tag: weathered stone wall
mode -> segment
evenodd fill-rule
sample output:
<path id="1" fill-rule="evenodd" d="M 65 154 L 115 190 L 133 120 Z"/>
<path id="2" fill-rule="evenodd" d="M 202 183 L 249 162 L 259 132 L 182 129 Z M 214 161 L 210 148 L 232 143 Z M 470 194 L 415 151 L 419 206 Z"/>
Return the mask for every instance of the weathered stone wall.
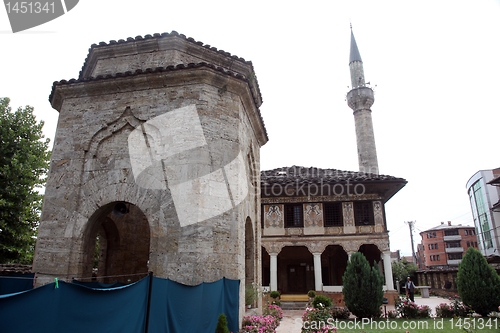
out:
<path id="1" fill-rule="evenodd" d="M 168 53 L 141 55 L 136 52 L 147 49 L 137 41 L 128 46 L 130 52 L 99 63 L 99 51 L 112 52 L 113 44 L 92 50 L 83 68 L 95 68 L 93 73 L 108 73 L 107 78 L 88 76 L 77 80 L 55 83 L 50 99 L 52 104 L 60 113 L 35 255 L 33 270 L 38 273 L 38 285 L 50 282 L 55 276 L 61 279 L 84 278 L 90 275 L 97 235 L 108 234 L 100 252 L 108 251 L 106 264 L 99 263 L 99 270 L 106 265 L 107 272 L 137 274 L 152 272 L 156 275 L 190 285 L 214 281 L 224 277 L 241 280 L 240 313 L 244 304 L 245 269 L 251 274 L 253 283 L 261 284 L 260 246 L 259 149 L 268 140 L 258 109 L 260 97 L 256 98 L 256 83 L 211 65 L 186 66 L 152 71 L 116 74 L 130 67 L 131 58 L 143 63 L 145 58 L 160 59 L 154 64 L 169 65 Z M 185 49 L 203 47 L 176 37 L 176 43 L 186 43 Z M 221 54 L 205 48 L 203 52 L 214 58 L 225 58 Z M 117 202 L 128 208 L 123 216 L 115 212 Z M 245 247 L 254 249 L 255 255 L 245 257 Z M 149 243 L 147 254 L 137 243 Z M 251 64 L 243 63 L 242 67 L 251 68 Z M 244 263 L 255 265 L 250 270 Z"/>

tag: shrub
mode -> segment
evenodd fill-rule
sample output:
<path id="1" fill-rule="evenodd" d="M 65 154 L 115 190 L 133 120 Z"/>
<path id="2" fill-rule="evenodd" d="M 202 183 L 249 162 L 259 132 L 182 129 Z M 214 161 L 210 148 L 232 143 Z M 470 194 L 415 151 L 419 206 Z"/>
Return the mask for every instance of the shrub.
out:
<path id="1" fill-rule="evenodd" d="M 442 318 L 465 317 L 471 312 L 470 308 L 461 302 L 459 297 L 455 296 L 454 298 L 450 298 L 451 302 L 450 304 L 444 303 L 439 304 L 436 308 L 436 316 Z"/>
<path id="2" fill-rule="evenodd" d="M 483 316 L 487 316 L 490 312 L 495 311 L 500 303 L 500 278 L 493 268 L 489 265 L 484 257 L 477 249 L 470 247 L 466 252 L 458 268 L 457 279 L 457 285 L 459 294 L 463 302 L 471 307 L 474 311 Z"/>
<path id="3" fill-rule="evenodd" d="M 243 317 L 242 324 L 242 328 L 238 331 L 241 333 L 275 333 L 276 329 L 280 322 L 270 315 L 266 316 L 247 316 Z"/>
<path id="4" fill-rule="evenodd" d="M 283 312 L 281 308 L 281 307 L 278 306 L 273 304 L 269 304 L 263 311 L 263 315 L 265 316 L 270 315 L 278 320 L 278 322 L 282 320 L 283 316 Z"/>
<path id="5" fill-rule="evenodd" d="M 278 298 L 279 296 L 280 298 L 280 293 L 277 291 L 271 291 L 270 293 L 270 297 L 274 299 Z"/>
<path id="6" fill-rule="evenodd" d="M 331 316 L 330 309 L 326 307 L 322 308 L 306 308 L 306 309 L 302 317 L 303 326 L 302 327 L 302 333 L 332 333 L 336 332 L 336 328 L 333 326 L 333 322 Z"/>
<path id="7" fill-rule="evenodd" d="M 258 290 L 253 284 L 249 284 L 245 286 L 245 305 L 252 305 L 258 297 L 259 293 L 258 294 Z"/>
<path id="8" fill-rule="evenodd" d="M 242 329 L 238 332 L 243 333 L 274 333 L 280 322 L 283 317 L 283 313 L 282 309 L 278 306 L 270 304 L 263 310 L 263 316 L 247 316 L 243 317 L 242 324 Z"/>
<path id="9" fill-rule="evenodd" d="M 322 295 L 317 295 L 312 302 L 313 307 L 316 308 L 327 308 L 331 307 L 332 303 L 331 299 L 329 297 Z"/>
<path id="10" fill-rule="evenodd" d="M 343 276 L 343 287 L 344 301 L 350 312 L 359 318 L 367 318 L 380 317 L 380 309 L 383 299 L 383 280 L 376 263 L 371 268 L 364 255 L 360 252 L 356 252 L 351 257 L 349 261 L 345 272 Z"/>
<path id="11" fill-rule="evenodd" d="M 387 318 L 392 319 L 394 319 L 398 317 L 398 312 L 395 310 L 389 310 L 387 313 Z"/>
<path id="12" fill-rule="evenodd" d="M 316 292 L 313 290 L 309 290 L 308 293 L 308 297 L 313 298 L 316 296 Z"/>
<path id="13" fill-rule="evenodd" d="M 415 303 L 407 299 L 402 299 L 398 297 L 395 304 L 396 310 L 396 317 L 398 316 L 402 318 L 410 319 L 425 318 L 429 318 L 431 314 L 431 310 L 429 306 L 425 305 L 420 306 Z M 393 315 L 395 314 L 390 314 Z"/>
<path id="14" fill-rule="evenodd" d="M 229 333 L 229 330 L 227 326 L 227 319 L 225 315 L 223 313 L 219 315 L 218 320 L 217 326 L 215 332 L 216 333 Z"/>
<path id="15" fill-rule="evenodd" d="M 350 316 L 350 312 L 347 307 L 333 307 L 331 310 L 331 314 L 332 318 L 337 319 L 348 319 Z"/>

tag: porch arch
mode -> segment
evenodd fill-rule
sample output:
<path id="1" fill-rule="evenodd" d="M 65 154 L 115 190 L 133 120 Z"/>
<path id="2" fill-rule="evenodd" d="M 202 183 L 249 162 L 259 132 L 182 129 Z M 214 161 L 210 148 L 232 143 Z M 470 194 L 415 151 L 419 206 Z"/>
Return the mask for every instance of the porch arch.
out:
<path id="1" fill-rule="evenodd" d="M 343 275 L 345 272 L 349 258 L 347 253 L 342 246 L 338 245 L 329 245 L 321 255 L 322 269 L 322 280 L 324 286 L 343 286 Z"/>

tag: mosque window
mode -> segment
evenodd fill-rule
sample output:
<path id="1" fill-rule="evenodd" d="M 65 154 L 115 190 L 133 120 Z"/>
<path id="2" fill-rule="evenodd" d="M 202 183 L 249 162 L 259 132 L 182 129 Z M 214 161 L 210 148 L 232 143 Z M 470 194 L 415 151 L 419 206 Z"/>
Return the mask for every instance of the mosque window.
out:
<path id="1" fill-rule="evenodd" d="M 359 226 L 366 225 L 374 225 L 373 205 L 371 201 L 361 201 L 359 202 L 354 202 L 354 213 L 355 225 Z"/>
<path id="2" fill-rule="evenodd" d="M 303 217 L 303 205 L 301 204 L 286 204 L 285 207 L 285 227 L 302 227 L 304 226 Z"/>
<path id="3" fill-rule="evenodd" d="M 343 222 L 342 203 L 338 202 L 334 202 L 336 203 L 325 203 L 323 204 L 324 216 L 324 226 L 326 227 L 337 226 L 343 226 Z"/>

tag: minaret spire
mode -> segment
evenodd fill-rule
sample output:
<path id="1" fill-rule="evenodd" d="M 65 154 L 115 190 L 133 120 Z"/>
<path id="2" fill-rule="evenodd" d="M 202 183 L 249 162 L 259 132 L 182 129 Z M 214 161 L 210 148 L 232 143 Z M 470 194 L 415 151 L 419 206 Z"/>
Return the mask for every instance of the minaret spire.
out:
<path id="1" fill-rule="evenodd" d="M 351 23 L 351 39 L 349 63 L 352 88 L 347 95 L 347 101 L 349 106 L 353 111 L 355 122 L 355 126 L 357 141 L 359 172 L 379 174 L 377 157 L 373 127 L 370 107 L 374 104 L 374 94 L 372 89 L 366 86 L 365 81 L 363 65 L 358 47 L 353 32 Z"/>

